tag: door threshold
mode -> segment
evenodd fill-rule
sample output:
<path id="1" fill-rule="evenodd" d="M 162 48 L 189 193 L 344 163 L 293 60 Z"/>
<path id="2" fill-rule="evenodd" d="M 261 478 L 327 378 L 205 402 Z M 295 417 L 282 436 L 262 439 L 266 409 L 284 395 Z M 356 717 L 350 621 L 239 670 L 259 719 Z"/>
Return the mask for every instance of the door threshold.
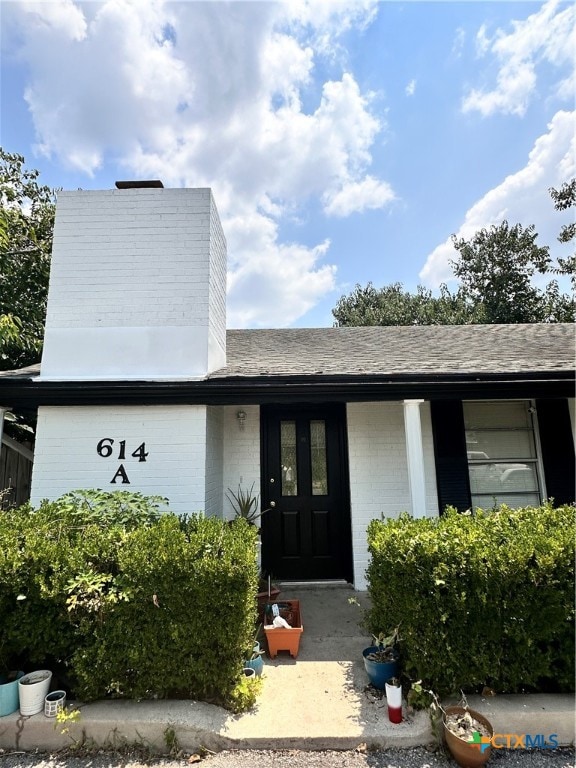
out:
<path id="1" fill-rule="evenodd" d="M 283 581 L 277 582 L 281 589 L 286 588 L 330 588 L 328 587 L 337 588 L 342 588 L 353 589 L 353 585 L 345 580 L 329 580 L 307 581 L 295 581 Z"/>

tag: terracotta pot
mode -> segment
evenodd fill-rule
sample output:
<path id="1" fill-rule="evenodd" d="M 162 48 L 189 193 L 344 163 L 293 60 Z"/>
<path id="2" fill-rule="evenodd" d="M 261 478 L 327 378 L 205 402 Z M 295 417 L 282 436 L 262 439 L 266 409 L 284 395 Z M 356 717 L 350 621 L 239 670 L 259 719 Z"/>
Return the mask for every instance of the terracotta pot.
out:
<path id="1" fill-rule="evenodd" d="M 290 600 L 281 602 L 286 607 L 280 611 L 280 615 L 292 626 L 288 629 L 268 626 L 264 625 L 264 629 L 268 647 L 268 653 L 271 658 L 276 658 L 278 651 L 288 651 L 294 659 L 298 655 L 300 639 L 303 629 L 300 612 L 300 605 L 299 600 Z"/>
<path id="2" fill-rule="evenodd" d="M 447 728 L 444 716 L 443 721 L 445 742 L 453 757 L 461 768 L 478 768 L 486 763 L 491 754 L 491 745 L 478 744 L 478 745 L 465 741 L 457 736 Z M 490 722 L 481 714 L 471 709 L 458 706 L 446 707 L 446 716 L 453 714 L 462 715 L 468 712 L 473 719 L 483 724 L 488 730 L 491 736 L 493 736 L 493 728 Z"/>

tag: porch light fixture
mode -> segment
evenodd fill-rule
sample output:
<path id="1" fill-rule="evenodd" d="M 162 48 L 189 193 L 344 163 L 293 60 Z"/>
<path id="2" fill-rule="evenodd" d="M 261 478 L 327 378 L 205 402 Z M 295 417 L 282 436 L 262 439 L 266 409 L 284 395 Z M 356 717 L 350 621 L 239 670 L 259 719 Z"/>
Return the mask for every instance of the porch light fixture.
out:
<path id="1" fill-rule="evenodd" d="M 239 410 L 236 415 L 240 429 L 244 429 L 246 418 L 246 412 L 242 410 Z"/>

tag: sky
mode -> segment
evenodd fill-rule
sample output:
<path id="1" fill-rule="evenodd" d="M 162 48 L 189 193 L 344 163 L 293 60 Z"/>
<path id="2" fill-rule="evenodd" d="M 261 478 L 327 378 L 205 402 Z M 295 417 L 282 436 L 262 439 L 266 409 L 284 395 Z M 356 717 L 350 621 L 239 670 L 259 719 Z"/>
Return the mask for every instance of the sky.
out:
<path id="1" fill-rule="evenodd" d="M 572 212 L 556 212 L 548 191 L 576 175 L 575 102 L 576 5 L 571 2 L 418 2 L 303 0 L 248 2 L 141 0 L 46 0 L 39 2 L 0 0 L 1 86 L 0 145 L 24 156 L 28 167 L 39 169 L 41 182 L 60 189 L 111 189 L 116 179 L 161 179 L 166 187 L 212 187 L 228 245 L 228 327 L 332 326 L 332 307 L 358 283 L 380 287 L 398 281 L 411 292 L 420 284 L 436 291 L 442 281 L 454 288 L 450 259 L 455 257 L 451 236 L 470 238 L 477 230 L 502 222 L 535 226 L 541 245 L 549 245 L 554 256 L 570 254 L 570 246 L 557 243 L 557 234 Z"/>

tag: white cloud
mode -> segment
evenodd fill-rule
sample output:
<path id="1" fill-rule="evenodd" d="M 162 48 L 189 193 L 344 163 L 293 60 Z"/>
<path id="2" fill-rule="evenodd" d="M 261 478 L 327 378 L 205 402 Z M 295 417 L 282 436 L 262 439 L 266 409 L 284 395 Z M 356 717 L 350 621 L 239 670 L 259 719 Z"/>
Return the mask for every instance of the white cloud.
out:
<path id="1" fill-rule="evenodd" d="M 416 80 L 412 79 L 408 84 L 405 89 L 405 92 L 407 96 L 413 96 L 415 92 L 416 88 Z"/>
<path id="2" fill-rule="evenodd" d="M 535 225 L 540 244 L 550 246 L 552 255 L 566 254 L 566 247 L 559 244 L 556 239 L 563 223 L 567 223 L 570 218 L 569 210 L 564 216 L 556 212 L 548 191 L 550 187 L 558 188 L 576 174 L 576 138 L 574 130 L 575 112 L 560 111 L 556 113 L 548 126 L 548 132 L 537 139 L 524 168 L 504 179 L 502 183 L 490 191 L 469 209 L 461 226 L 456 234 L 458 238 L 470 239 L 477 230 L 499 223 L 506 218 L 510 224 Z M 428 257 L 420 275 L 424 284 L 434 287 L 453 278 L 449 260 L 457 256 L 450 237 L 444 242 L 437 246 Z"/>
<path id="3" fill-rule="evenodd" d="M 488 51 L 490 47 L 490 40 L 487 34 L 487 29 L 485 24 L 482 24 L 476 36 L 476 47 L 477 55 L 481 57 L 485 55 Z"/>
<path id="4" fill-rule="evenodd" d="M 276 225 L 269 219 L 256 213 L 251 215 L 241 215 L 227 221 L 227 236 L 237 243 L 237 252 L 240 256 L 238 266 L 229 273 L 228 296 L 228 327 L 286 327 L 299 318 L 335 287 L 335 266 L 318 264 L 328 251 L 329 240 L 310 248 L 295 243 L 278 243 Z"/>
<path id="5" fill-rule="evenodd" d="M 465 30 L 460 26 L 456 31 L 454 39 L 452 46 L 452 55 L 456 58 L 460 58 L 463 50 L 466 39 L 466 34 Z"/>
<path id="6" fill-rule="evenodd" d="M 38 149 L 45 155 L 58 157 L 67 165 L 91 175 L 102 165 L 107 151 L 113 150 L 117 156 L 124 157 L 141 137 L 149 145 L 159 145 L 166 137 L 166 117 L 175 113 L 179 105 L 192 97 L 193 85 L 182 60 L 176 57 L 169 42 L 159 43 L 159 36 L 166 21 L 161 2 L 136 4 L 127 0 L 111 0 L 107 3 L 75 5 L 70 2 L 51 2 L 35 4 L 33 9 L 26 3 L 21 4 L 23 44 L 18 54 L 26 60 L 32 77 L 25 94 L 38 136 Z M 72 29 L 73 24 L 84 29 L 83 36 L 61 33 Z M 58 19 L 61 25 L 56 29 L 53 20 Z"/>
<path id="7" fill-rule="evenodd" d="M 65 39 L 80 41 L 86 37 L 86 22 L 81 9 L 74 4 L 73 0 L 62 0 L 55 2 L 46 0 L 33 2 L 25 2 L 29 25 L 38 33 L 45 32 L 58 35 Z"/>
<path id="8" fill-rule="evenodd" d="M 166 0 L 105 0 L 97 4 L 55 0 L 45 4 L 19 3 L 12 14 L 18 23 L 17 54 L 26 62 L 30 75 L 26 95 L 41 152 L 89 175 L 114 161 L 119 175 L 161 178 L 167 186 L 212 186 L 228 239 L 230 263 L 229 285 L 232 322 L 284 324 L 297 318 L 334 287 L 334 267 L 318 262 L 327 255 L 328 243 L 297 244 L 280 242 L 280 222 L 311 197 L 323 204 L 327 215 L 341 215 L 387 205 L 394 196 L 389 184 L 369 174 L 374 140 L 385 124 L 374 113 L 372 93 L 363 93 L 353 74 L 342 67 L 340 75 L 317 83 L 317 59 L 328 56 L 334 69 L 343 31 L 366 28 L 378 10 L 375 0 L 339 2 L 239 3 L 173 3 Z"/>
<path id="9" fill-rule="evenodd" d="M 341 2 L 334 2 L 334 0 L 286 0 L 284 7 L 286 11 L 286 18 L 293 24 L 298 24 L 308 28 L 315 37 L 332 43 L 340 36 L 354 27 L 365 29 L 374 19 L 377 12 L 378 0 L 352 0 Z"/>
<path id="10" fill-rule="evenodd" d="M 463 100 L 462 107 L 464 112 L 478 111 L 483 117 L 498 112 L 523 116 L 536 91 L 538 80 L 537 67 L 543 63 L 558 68 L 557 98 L 565 99 L 574 94 L 574 51 L 576 47 L 576 5 L 567 7 L 556 0 L 549 0 L 538 11 L 522 21 L 513 21 L 513 30 L 508 33 L 499 28 L 491 38 L 484 24 L 478 31 L 476 41 L 478 56 L 493 54 L 498 64 L 495 88 L 472 88 Z"/>
<path id="11" fill-rule="evenodd" d="M 346 183 L 340 190 L 325 195 L 325 210 L 328 215 L 339 216 L 347 216 L 354 212 L 361 212 L 368 209 L 376 209 L 381 208 L 395 199 L 394 193 L 389 184 L 380 181 L 368 175 L 363 181 Z"/>

